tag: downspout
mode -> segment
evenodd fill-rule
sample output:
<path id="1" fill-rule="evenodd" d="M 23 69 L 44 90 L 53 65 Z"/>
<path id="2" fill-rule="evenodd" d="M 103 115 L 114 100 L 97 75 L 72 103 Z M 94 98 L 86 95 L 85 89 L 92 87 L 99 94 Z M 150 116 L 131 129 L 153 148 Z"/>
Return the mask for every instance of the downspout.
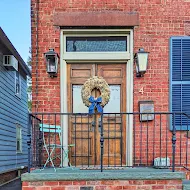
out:
<path id="1" fill-rule="evenodd" d="M 36 78 L 35 93 L 36 97 L 35 106 L 35 112 L 38 112 L 38 71 L 39 55 L 39 50 L 38 37 L 38 33 L 39 17 L 39 0 L 36 0 Z"/>

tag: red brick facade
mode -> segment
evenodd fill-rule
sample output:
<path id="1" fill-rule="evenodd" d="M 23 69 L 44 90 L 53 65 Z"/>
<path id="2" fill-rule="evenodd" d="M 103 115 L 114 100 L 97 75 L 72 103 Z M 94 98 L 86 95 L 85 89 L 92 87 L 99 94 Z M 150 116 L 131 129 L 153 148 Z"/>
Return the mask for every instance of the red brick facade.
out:
<path id="1" fill-rule="evenodd" d="M 37 182 L 23 182 L 23 186 L 22 190 L 80 190 L 85 189 L 81 187 L 89 187 L 89 190 L 116 190 L 123 189 L 138 190 L 136 189 L 147 190 L 159 189 L 166 190 L 182 190 L 182 181 L 180 180 L 122 180 L 110 180 L 106 181 L 57 181 Z"/>
<path id="2" fill-rule="evenodd" d="M 146 51 L 150 51 L 148 70 L 144 77 L 139 79 L 139 78 L 134 77 L 134 111 L 138 111 L 138 100 L 145 100 L 149 99 L 155 101 L 155 111 L 168 111 L 168 100 L 169 92 L 168 87 L 169 45 L 169 38 L 172 36 L 181 36 L 189 34 L 189 24 L 190 16 L 189 11 L 190 2 L 180 0 L 176 0 L 174 4 L 172 0 L 145 0 L 141 1 L 131 0 L 70 0 L 39 0 L 39 17 L 38 40 L 38 44 L 39 50 L 38 55 L 39 59 L 38 72 L 38 92 L 37 97 L 35 88 L 36 80 L 36 14 L 37 0 L 31 0 L 32 28 L 32 53 L 33 67 L 32 71 L 33 85 L 33 111 L 38 99 L 38 111 L 53 112 L 60 112 L 60 74 L 57 78 L 51 79 L 46 72 L 43 54 L 45 52 L 51 47 L 55 48 L 55 52 L 60 52 L 60 32 L 59 28 L 54 26 L 53 19 L 54 14 L 64 11 L 68 12 L 85 11 L 83 12 L 92 11 L 116 11 L 137 12 L 139 15 L 139 26 L 134 28 L 134 53 L 141 47 L 144 47 Z M 145 92 L 142 94 L 138 92 L 143 87 Z"/>
<path id="3" fill-rule="evenodd" d="M 46 112 L 60 112 L 60 69 L 58 72 L 58 77 L 53 79 L 49 77 L 46 71 L 46 66 L 44 60 L 44 52 L 47 52 L 49 48 L 53 48 L 60 54 L 60 28 L 54 25 L 54 15 L 63 12 L 74 12 L 105 11 L 136 12 L 139 16 L 139 26 L 134 27 L 134 53 L 141 47 L 145 48 L 146 51 L 150 52 L 148 69 L 143 78 L 136 78 L 135 74 L 136 72 L 134 67 L 134 112 L 138 110 L 138 102 L 141 100 L 150 100 L 154 101 L 155 109 L 156 112 L 169 111 L 169 38 L 172 36 L 182 36 L 190 34 L 190 23 L 189 25 L 190 15 L 189 10 L 190 2 L 182 0 L 176 0 L 175 3 L 171 0 L 53 0 L 39 0 L 39 14 L 38 37 L 38 43 L 36 40 L 36 18 L 37 0 L 31 0 L 32 28 L 32 61 L 33 97 L 33 111 Z M 38 45 L 38 65 L 36 68 L 36 61 L 37 43 Z M 170 143 L 168 151 L 168 156 L 171 156 L 171 143 Z M 163 189 L 168 185 L 173 186 L 168 184 L 164 185 L 162 183 Z M 164 141 L 162 148 L 165 148 L 166 143 Z M 162 138 L 168 136 L 165 132 Z M 165 125 L 164 129 L 167 130 L 168 126 Z M 143 87 L 143 93 L 139 92 Z M 171 141 L 171 133 L 168 135 Z M 155 182 L 156 185 L 152 184 L 152 186 L 160 185 Z M 149 133 L 153 133 L 151 128 Z M 181 144 L 185 147 L 185 142 Z M 146 186 L 146 181 L 142 184 Z M 47 184 L 47 189 L 51 189 L 50 188 Z M 139 147 L 135 148 L 137 152 Z M 36 82 L 38 83 L 37 88 L 36 87 Z M 137 133 L 137 141 L 139 137 Z M 151 140 L 152 136 L 148 139 Z M 181 187 L 179 184 L 179 190 Z"/>

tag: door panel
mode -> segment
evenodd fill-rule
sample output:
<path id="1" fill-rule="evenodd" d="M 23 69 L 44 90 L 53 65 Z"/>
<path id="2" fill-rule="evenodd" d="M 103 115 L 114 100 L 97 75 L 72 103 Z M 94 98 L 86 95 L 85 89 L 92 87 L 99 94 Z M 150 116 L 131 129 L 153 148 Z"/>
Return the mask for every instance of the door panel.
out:
<path id="1" fill-rule="evenodd" d="M 104 165 L 113 166 L 120 165 L 125 163 L 125 147 L 126 119 L 122 116 L 119 114 L 109 114 L 108 116 L 104 115 L 103 123 L 104 143 L 104 160 L 103 158 Z M 98 65 L 97 74 L 98 76 L 102 76 L 107 82 L 110 86 L 115 85 L 118 87 L 116 88 L 109 88 L 111 89 L 111 93 L 110 100 L 107 106 L 108 106 L 109 113 L 115 113 L 120 109 L 119 113 L 120 112 L 125 112 L 126 110 L 126 65 L 124 64 L 107 64 L 109 65 L 101 64 L 103 65 Z M 117 104 L 119 101 L 120 105 L 118 107 Z M 107 110 L 106 106 L 105 105 L 105 110 Z M 115 105 L 117 107 L 114 109 Z M 111 104 L 113 105 L 108 105 Z"/>
<path id="2" fill-rule="evenodd" d="M 71 163 L 77 166 L 78 165 L 94 165 L 95 163 L 95 157 L 96 155 L 94 154 L 95 150 L 94 151 L 95 143 L 95 136 L 93 127 L 92 122 L 93 117 L 80 116 L 82 117 L 71 117 L 70 120 L 71 131 L 70 132 L 70 143 L 75 144 L 75 148 L 73 149 L 72 149 L 70 157 Z"/>
<path id="3" fill-rule="evenodd" d="M 90 116 L 80 115 L 82 116 L 74 115 L 69 117 L 69 144 L 75 144 L 75 148 L 71 150 L 70 155 L 69 154 L 70 158 L 72 164 L 77 165 L 94 165 L 95 161 L 94 146 L 95 148 L 95 136 L 94 127 L 92 124 L 94 119 Z M 68 76 L 68 111 L 74 113 L 78 112 L 81 113 L 88 112 L 88 108 L 87 110 L 84 105 L 81 106 L 82 101 L 81 94 L 77 94 L 79 90 L 80 89 L 73 89 L 75 88 L 83 85 L 87 79 L 95 75 L 95 65 L 89 64 L 68 64 L 67 70 Z M 75 96 L 75 94 L 77 98 L 74 100 Z"/>
<path id="4" fill-rule="evenodd" d="M 83 85 L 87 79 L 93 76 L 102 76 L 107 82 L 110 86 L 111 92 L 110 101 L 104 109 L 111 114 L 104 115 L 103 124 L 104 141 L 104 145 L 103 164 L 108 166 L 124 164 L 125 162 L 125 137 L 126 119 L 122 116 L 118 113 L 127 111 L 126 110 L 126 64 L 68 64 L 68 110 L 73 113 L 80 112 L 84 113 L 88 112 L 88 108 L 85 107 L 82 103 L 80 91 L 81 85 Z M 100 119 L 100 115 L 93 115 L 91 116 L 82 114 L 84 115 L 76 116 L 76 115 L 69 118 L 69 143 L 75 144 L 75 148 L 71 150 L 70 155 L 71 163 L 75 165 L 100 165 L 100 129 L 99 125 Z M 96 97 L 100 96 L 100 92 L 96 89 L 92 91 L 92 96 Z M 115 114 L 116 111 L 118 114 Z"/>

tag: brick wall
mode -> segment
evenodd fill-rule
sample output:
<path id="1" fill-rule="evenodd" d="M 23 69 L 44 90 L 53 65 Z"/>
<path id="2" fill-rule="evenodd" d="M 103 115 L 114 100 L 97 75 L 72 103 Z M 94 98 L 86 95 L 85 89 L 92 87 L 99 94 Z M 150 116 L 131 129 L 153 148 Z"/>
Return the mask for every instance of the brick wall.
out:
<path id="1" fill-rule="evenodd" d="M 90 0 L 39 0 L 39 17 L 38 40 L 38 56 L 39 60 L 38 67 L 36 67 L 36 53 L 37 49 L 36 44 L 36 16 L 37 0 L 31 0 L 32 30 L 32 59 L 33 111 L 46 112 L 60 112 L 60 69 L 57 78 L 50 78 L 47 73 L 43 55 L 50 48 L 54 48 L 56 52 L 60 52 L 60 31 L 58 27 L 53 26 L 53 17 L 54 13 L 64 11 L 68 12 L 79 11 L 116 11 L 139 12 L 139 17 L 140 25 L 134 29 L 134 53 L 141 47 L 144 47 L 146 51 L 150 51 L 149 60 L 149 64 L 147 72 L 143 78 L 136 78 L 134 69 L 134 111 L 138 111 L 138 101 L 143 100 L 154 100 L 155 112 L 168 111 L 169 107 L 169 59 L 169 38 L 172 36 L 178 36 L 189 35 L 189 23 L 190 17 L 189 10 L 190 2 L 182 0 L 176 0 L 175 3 L 171 0 Z M 161 124 L 164 128 L 163 133 L 165 134 L 168 129 L 167 122 Z M 185 134 L 182 134 L 183 143 L 182 144 L 182 150 L 184 150 L 185 142 Z M 136 134 L 136 141 L 140 140 L 140 130 Z M 170 132 L 169 153 L 171 156 L 171 134 Z M 150 133 L 155 129 L 149 126 Z M 143 132 L 143 139 L 146 135 L 146 131 Z M 36 89 L 36 80 L 38 84 L 37 92 Z M 139 92 L 143 87 L 143 93 Z M 165 146 L 166 142 L 164 142 L 162 148 Z M 159 146 L 157 152 L 159 156 Z M 178 134 L 178 139 L 181 138 Z M 137 147 L 136 151 L 139 151 Z M 177 150 L 179 153 L 179 148 Z"/>
<path id="2" fill-rule="evenodd" d="M 30 182 L 23 182 L 22 186 L 22 190 L 116 190 L 123 189 L 138 190 L 136 189 L 146 190 L 159 189 L 166 190 L 182 190 L 182 181 L 180 180 L 122 180 L 117 181 L 115 180 L 109 180 L 107 181 L 60 181 Z"/>
<path id="3" fill-rule="evenodd" d="M 47 76 L 43 54 L 43 53 L 53 46 L 56 52 L 60 52 L 60 37 L 59 28 L 53 26 L 53 13 L 64 11 L 70 12 L 77 11 L 99 11 L 104 10 L 138 12 L 139 14 L 140 25 L 134 29 L 134 53 L 141 47 L 144 47 L 146 51 L 150 51 L 148 71 L 143 78 L 138 78 L 134 77 L 134 111 L 138 111 L 138 100 L 145 100 L 149 99 L 155 101 L 155 111 L 168 111 L 168 65 L 168 41 L 171 36 L 176 36 L 189 34 L 189 25 L 190 15 L 188 11 L 190 4 L 190 2 L 180 0 L 176 0 L 174 4 L 172 0 L 143 0 L 139 1 L 135 0 L 58 0 L 50 1 L 52 0 L 39 0 L 39 28 L 38 33 L 39 37 L 38 42 L 39 48 L 38 57 L 39 55 L 38 76 L 38 93 L 37 98 L 35 93 L 36 75 L 36 62 L 35 64 L 36 56 L 36 6 L 37 8 L 36 0 L 31 0 L 32 28 L 32 63 L 33 67 L 32 71 L 33 85 L 33 111 L 36 102 L 34 101 L 39 100 L 38 105 L 39 111 L 60 111 L 60 75 L 56 78 L 52 79 Z M 139 93 L 139 91 L 143 87 L 145 93 Z"/>

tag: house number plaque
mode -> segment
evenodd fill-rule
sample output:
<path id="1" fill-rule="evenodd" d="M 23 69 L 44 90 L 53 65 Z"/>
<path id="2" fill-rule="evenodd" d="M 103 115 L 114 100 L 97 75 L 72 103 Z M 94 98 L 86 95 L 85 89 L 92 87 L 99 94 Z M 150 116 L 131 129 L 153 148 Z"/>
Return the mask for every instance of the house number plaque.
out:
<path id="1" fill-rule="evenodd" d="M 152 121 L 154 118 L 154 114 L 150 114 L 153 113 L 154 113 L 154 102 L 152 101 L 139 101 L 139 112 L 142 113 L 147 113 L 145 114 L 140 114 L 140 121 Z"/>

